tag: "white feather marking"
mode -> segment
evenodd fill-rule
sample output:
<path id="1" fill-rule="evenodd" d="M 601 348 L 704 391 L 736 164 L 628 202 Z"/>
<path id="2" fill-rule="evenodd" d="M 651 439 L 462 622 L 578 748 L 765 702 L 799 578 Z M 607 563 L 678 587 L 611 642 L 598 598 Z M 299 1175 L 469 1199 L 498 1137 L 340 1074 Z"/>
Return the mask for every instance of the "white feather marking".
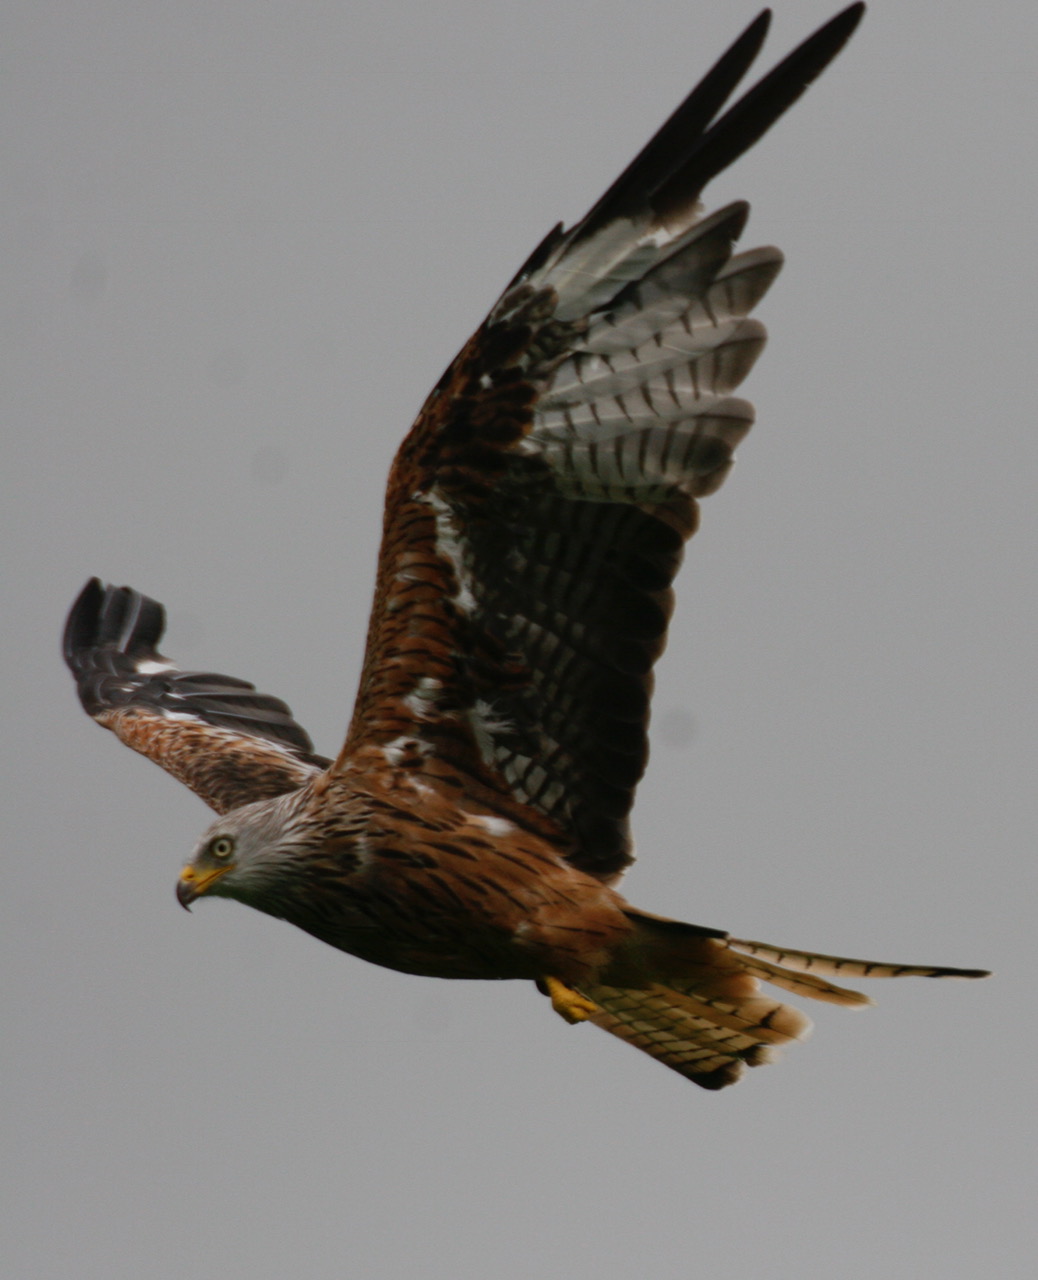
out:
<path id="1" fill-rule="evenodd" d="M 433 677 L 423 676 L 418 681 L 413 691 L 405 696 L 402 700 L 407 709 L 418 719 L 429 719 L 435 707 L 437 699 L 436 695 L 442 687 L 441 681 Z"/>
<path id="2" fill-rule="evenodd" d="M 473 814 L 468 814 L 469 821 L 484 828 L 491 836 L 504 837 L 514 832 L 516 828 L 513 823 L 506 819 L 491 815 Z"/>
<path id="3" fill-rule="evenodd" d="M 371 845 L 367 836 L 362 832 L 358 832 L 353 837 L 351 844 L 351 850 L 356 856 L 360 866 L 364 867 L 370 864 L 371 860 Z"/>
<path id="4" fill-rule="evenodd" d="M 413 752 L 417 752 L 419 756 L 424 757 L 428 756 L 431 749 L 430 745 L 415 737 L 403 735 L 397 737 L 381 748 L 386 763 L 395 768 L 404 763 Z"/>
<path id="5" fill-rule="evenodd" d="M 514 732 L 514 727 L 510 721 L 496 712 L 488 702 L 479 698 L 467 714 L 482 760 L 489 765 L 497 765 L 501 754 L 495 739 L 495 734 Z"/>
<path id="6" fill-rule="evenodd" d="M 472 714 L 477 718 L 484 729 L 490 733 L 505 733 L 514 731 L 514 727 L 511 721 L 499 713 L 487 701 L 477 698 Z"/>
<path id="7" fill-rule="evenodd" d="M 453 568 L 458 584 L 458 590 L 452 598 L 457 608 L 467 616 L 475 610 L 476 600 L 471 587 L 472 578 L 465 564 L 464 543 L 455 525 L 454 514 L 449 504 L 434 492 L 416 495 L 434 511 L 436 526 L 436 550 Z"/>

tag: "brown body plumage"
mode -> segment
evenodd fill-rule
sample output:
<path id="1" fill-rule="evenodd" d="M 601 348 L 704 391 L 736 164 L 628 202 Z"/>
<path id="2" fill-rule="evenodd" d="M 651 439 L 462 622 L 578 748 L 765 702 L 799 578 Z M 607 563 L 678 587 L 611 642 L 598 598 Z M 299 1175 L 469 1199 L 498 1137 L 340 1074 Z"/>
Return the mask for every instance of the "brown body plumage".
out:
<path id="1" fill-rule="evenodd" d="M 632 930 L 622 911 L 623 901 L 609 886 L 568 864 L 544 837 L 497 814 L 459 807 L 417 774 L 388 775 L 382 767 L 343 783 L 312 784 L 280 810 L 282 839 L 308 851 L 305 857 L 293 856 L 272 882 L 270 897 L 261 883 L 252 905 L 281 916 L 334 946 L 372 962 L 409 973 L 446 978 L 536 979 L 548 973 L 576 986 L 586 982 L 604 968 Z"/>
<path id="2" fill-rule="evenodd" d="M 829 981 L 828 974 L 966 976 L 973 971 L 882 965 L 784 951 L 637 911 L 611 887 L 631 860 L 628 815 L 646 760 L 652 666 L 664 646 L 682 548 L 698 522 L 698 499 L 719 488 L 753 419 L 750 405 L 731 396 L 764 346 L 764 329 L 748 314 L 778 273 L 782 256 L 773 248 L 731 253 L 749 211 L 739 203 L 702 218 L 698 195 L 707 181 L 758 139 L 838 52 L 862 16 L 854 4 L 799 47 L 723 116 L 717 114 L 761 46 L 768 15 L 752 24 L 583 220 L 546 237 L 434 389 L 393 463 L 362 682 L 345 744 L 334 763 L 317 756 L 285 705 L 225 676 L 180 672 L 155 651 L 163 629 L 162 607 L 129 589 L 88 584 L 70 615 L 64 648 L 88 713 L 190 786 L 220 814 L 182 874 L 177 893 L 185 906 L 204 894 L 236 898 L 373 963 L 439 978 L 534 979 L 568 1021 L 592 1021 L 706 1087 L 720 1087 L 808 1028 L 804 1014 L 758 992 L 760 978 L 795 992 L 850 1005 L 866 1001 Z"/>

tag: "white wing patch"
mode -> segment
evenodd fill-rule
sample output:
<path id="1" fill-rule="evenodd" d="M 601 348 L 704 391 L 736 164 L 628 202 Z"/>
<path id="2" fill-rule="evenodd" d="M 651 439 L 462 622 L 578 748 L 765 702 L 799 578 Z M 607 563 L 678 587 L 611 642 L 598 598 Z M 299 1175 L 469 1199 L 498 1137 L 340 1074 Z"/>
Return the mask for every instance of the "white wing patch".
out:
<path id="1" fill-rule="evenodd" d="M 506 819 L 493 815 L 467 814 L 469 821 L 481 827 L 489 834 L 495 837 L 502 838 L 514 833 L 516 829 L 513 823 Z"/>
<path id="2" fill-rule="evenodd" d="M 455 515 L 448 503 L 437 492 L 428 492 L 417 496 L 434 511 L 436 526 L 436 551 L 453 569 L 459 589 L 451 599 L 460 612 L 470 617 L 477 606 L 471 574 L 465 561 L 464 542 L 457 528 Z"/>

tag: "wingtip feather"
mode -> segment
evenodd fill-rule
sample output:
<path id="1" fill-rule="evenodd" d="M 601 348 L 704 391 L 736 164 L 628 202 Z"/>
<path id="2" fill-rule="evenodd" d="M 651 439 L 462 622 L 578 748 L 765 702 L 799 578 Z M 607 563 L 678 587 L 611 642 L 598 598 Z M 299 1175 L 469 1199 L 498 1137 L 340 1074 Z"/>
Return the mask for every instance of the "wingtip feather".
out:
<path id="1" fill-rule="evenodd" d="M 67 616 L 62 638 L 62 652 L 67 664 L 71 666 L 75 655 L 90 643 L 95 634 L 104 592 L 103 584 L 96 575 L 88 580 L 77 596 L 71 607 Z"/>

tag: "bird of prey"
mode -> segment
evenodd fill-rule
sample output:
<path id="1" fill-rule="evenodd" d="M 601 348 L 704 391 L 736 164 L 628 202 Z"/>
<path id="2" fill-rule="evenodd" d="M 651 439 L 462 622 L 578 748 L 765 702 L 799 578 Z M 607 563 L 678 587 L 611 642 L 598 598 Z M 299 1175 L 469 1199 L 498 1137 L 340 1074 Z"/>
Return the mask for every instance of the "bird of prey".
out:
<path id="1" fill-rule="evenodd" d="M 181 873 L 177 893 L 184 907 L 203 896 L 234 898 L 365 960 L 419 976 L 532 980 L 568 1022 L 591 1021 L 707 1089 L 723 1088 L 809 1028 L 806 1016 L 760 990 L 761 980 L 798 994 L 853 1007 L 868 999 L 833 982 L 838 976 L 980 976 L 979 971 L 861 962 L 747 941 L 635 909 L 613 887 L 631 860 L 628 816 L 646 761 L 652 666 L 664 647 L 675 573 L 698 520 L 698 500 L 719 488 L 753 419 L 750 404 L 732 396 L 762 350 L 765 329 L 749 314 L 781 268 L 773 247 L 732 254 L 749 212 L 741 201 L 704 216 L 699 196 L 705 185 L 762 136 L 838 53 L 859 22 L 865 6 L 853 3 L 810 37 L 726 111 L 724 105 L 760 49 L 771 16 L 766 10 L 750 25 L 583 219 L 546 235 L 430 394 L 390 470 L 375 594 L 359 691 L 345 743 L 333 762 L 317 756 L 287 706 L 240 679 L 180 670 L 156 651 L 165 626 L 163 607 L 134 590 L 90 580 L 70 612 L 63 649 L 91 717 L 190 787 L 219 814 Z"/>

